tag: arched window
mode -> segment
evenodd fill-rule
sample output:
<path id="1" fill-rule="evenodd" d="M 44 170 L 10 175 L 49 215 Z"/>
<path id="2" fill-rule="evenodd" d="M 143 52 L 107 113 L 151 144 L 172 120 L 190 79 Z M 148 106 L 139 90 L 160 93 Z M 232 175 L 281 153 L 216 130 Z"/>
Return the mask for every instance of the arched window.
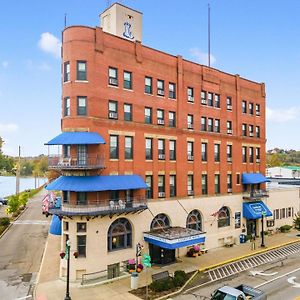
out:
<path id="1" fill-rule="evenodd" d="M 195 230 L 202 231 L 202 219 L 201 214 L 198 210 L 194 210 L 190 212 L 187 218 L 186 225 L 187 228 L 190 228 Z"/>
<path id="2" fill-rule="evenodd" d="M 119 218 L 113 222 L 109 228 L 108 233 L 108 251 L 110 251 L 120 249 L 130 248 L 132 245 L 132 228 L 130 222 L 125 218 Z"/>
<path id="3" fill-rule="evenodd" d="M 222 227 L 230 226 L 230 213 L 228 208 L 224 206 L 225 207 L 223 207 L 219 210 L 218 217 L 218 226 L 219 228 Z"/>
<path id="4" fill-rule="evenodd" d="M 167 215 L 160 213 L 162 214 L 159 214 L 153 219 L 151 223 L 150 230 L 157 229 L 162 229 L 170 227 L 170 221 Z"/>

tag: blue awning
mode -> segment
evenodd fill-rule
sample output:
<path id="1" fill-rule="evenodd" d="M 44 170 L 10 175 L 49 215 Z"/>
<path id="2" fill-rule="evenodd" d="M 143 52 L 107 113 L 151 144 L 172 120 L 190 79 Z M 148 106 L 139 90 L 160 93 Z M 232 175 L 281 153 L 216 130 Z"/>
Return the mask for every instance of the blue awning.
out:
<path id="1" fill-rule="evenodd" d="M 171 227 L 169 228 L 159 229 L 144 233 L 144 240 L 149 243 L 166 249 L 175 249 L 183 247 L 190 246 L 197 244 L 201 244 L 205 242 L 205 233 L 194 230 L 189 228 L 175 227 Z"/>
<path id="2" fill-rule="evenodd" d="M 251 202 L 243 203 L 243 217 L 247 219 L 257 219 L 262 217 L 262 215 L 263 213 L 265 217 L 269 217 L 272 216 L 272 213 L 266 205 L 261 201 L 257 201 L 255 202 Z"/>
<path id="3" fill-rule="evenodd" d="M 47 143 L 44 144 L 47 145 L 71 145 L 90 144 L 105 144 L 105 142 L 102 136 L 101 137 L 98 133 L 92 132 L 63 132 L 51 140 Z"/>
<path id="4" fill-rule="evenodd" d="M 61 221 L 59 217 L 57 215 L 53 215 L 49 231 L 50 234 L 57 235 L 61 235 L 62 233 L 61 225 Z"/>
<path id="5" fill-rule="evenodd" d="M 108 176 L 61 176 L 46 186 L 46 190 L 59 190 L 63 191 L 84 192 L 91 192 L 100 191 L 117 190 L 140 189 L 144 189 L 148 188 L 144 181 L 140 176 L 136 175 L 112 175 Z"/>
<path id="6" fill-rule="evenodd" d="M 256 184 L 268 182 L 271 180 L 268 180 L 265 176 L 260 173 L 243 173 L 242 176 L 242 184 Z"/>

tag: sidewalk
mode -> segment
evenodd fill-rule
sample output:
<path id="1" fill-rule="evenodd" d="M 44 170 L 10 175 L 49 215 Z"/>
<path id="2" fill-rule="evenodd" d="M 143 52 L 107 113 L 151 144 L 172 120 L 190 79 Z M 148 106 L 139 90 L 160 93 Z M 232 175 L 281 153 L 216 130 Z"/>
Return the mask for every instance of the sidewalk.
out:
<path id="1" fill-rule="evenodd" d="M 208 268 L 213 265 L 217 264 L 240 257 L 255 253 L 261 251 L 260 245 L 261 239 L 256 239 L 256 250 L 251 250 L 251 245 L 249 242 L 228 248 L 219 248 L 211 250 L 207 253 L 197 257 L 193 258 L 184 257 L 180 258 L 180 262 L 168 266 L 160 267 L 151 267 L 146 278 L 146 272 L 142 272 L 139 276 L 139 285 L 144 286 L 147 280 L 151 283 L 151 274 L 160 272 L 167 269 L 171 274 L 176 270 L 184 270 L 188 272 L 194 271 L 198 269 Z M 64 299 L 66 286 L 66 282 L 59 279 L 58 276 L 59 265 L 60 237 L 58 236 L 49 235 L 42 263 L 35 290 L 35 300 L 51 300 Z M 140 299 L 127 292 L 130 290 L 130 277 L 110 283 L 86 288 L 80 287 L 80 283 L 70 283 L 70 295 L 73 300 L 79 299 L 84 300 L 96 299 L 103 300 L 109 299 L 110 300 L 133 300 Z M 300 237 L 297 237 L 298 231 L 293 231 L 289 233 L 280 233 L 265 237 L 265 241 L 266 249 L 288 243 L 300 241 Z"/>

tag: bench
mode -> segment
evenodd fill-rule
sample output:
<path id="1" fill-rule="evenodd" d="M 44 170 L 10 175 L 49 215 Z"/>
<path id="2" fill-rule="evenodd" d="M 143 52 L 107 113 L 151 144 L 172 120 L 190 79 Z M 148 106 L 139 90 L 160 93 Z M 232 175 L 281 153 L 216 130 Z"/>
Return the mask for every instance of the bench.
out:
<path id="1" fill-rule="evenodd" d="M 169 273 L 169 271 L 164 271 L 159 273 L 153 274 L 152 275 L 152 281 L 164 280 L 169 278 L 171 277 Z"/>
<path id="2" fill-rule="evenodd" d="M 234 243 L 232 242 L 227 242 L 223 245 L 226 247 L 233 247 Z"/>

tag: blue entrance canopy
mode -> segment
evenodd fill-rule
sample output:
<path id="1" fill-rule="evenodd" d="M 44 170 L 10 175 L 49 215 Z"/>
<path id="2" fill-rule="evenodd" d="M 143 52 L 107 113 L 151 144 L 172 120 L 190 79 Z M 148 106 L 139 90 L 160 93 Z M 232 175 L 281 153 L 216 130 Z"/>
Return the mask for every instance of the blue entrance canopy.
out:
<path id="1" fill-rule="evenodd" d="M 44 144 L 47 145 L 71 145 L 90 144 L 105 144 L 105 142 L 102 136 L 101 137 L 98 133 L 92 132 L 63 132 L 51 140 L 47 143 Z"/>
<path id="2" fill-rule="evenodd" d="M 200 232 L 196 230 L 188 228 L 176 227 L 171 227 L 169 228 L 159 229 L 153 230 L 149 232 L 144 233 L 144 240 L 149 243 L 160 247 L 166 249 L 175 249 L 183 247 L 190 246 L 201 243 L 201 244 L 205 242 L 205 232 Z"/>
<path id="3" fill-rule="evenodd" d="M 242 176 L 242 184 L 256 184 L 268 182 L 271 180 L 268 180 L 265 176 L 260 173 L 243 173 Z"/>
<path id="4" fill-rule="evenodd" d="M 257 219 L 262 217 L 262 213 L 266 217 L 272 216 L 272 213 L 266 205 L 261 201 L 257 201 L 255 202 L 251 202 L 243 203 L 243 217 L 247 219 Z"/>
<path id="5" fill-rule="evenodd" d="M 148 187 L 140 176 L 136 175 L 111 175 L 109 176 L 61 176 L 46 186 L 46 190 L 59 190 L 63 191 L 84 192 L 93 192 L 99 191 L 118 190 L 141 189 L 146 189 Z"/>
<path id="6" fill-rule="evenodd" d="M 62 233 L 61 225 L 61 221 L 57 215 L 53 215 L 50 227 L 49 232 L 54 235 L 61 235 Z"/>

